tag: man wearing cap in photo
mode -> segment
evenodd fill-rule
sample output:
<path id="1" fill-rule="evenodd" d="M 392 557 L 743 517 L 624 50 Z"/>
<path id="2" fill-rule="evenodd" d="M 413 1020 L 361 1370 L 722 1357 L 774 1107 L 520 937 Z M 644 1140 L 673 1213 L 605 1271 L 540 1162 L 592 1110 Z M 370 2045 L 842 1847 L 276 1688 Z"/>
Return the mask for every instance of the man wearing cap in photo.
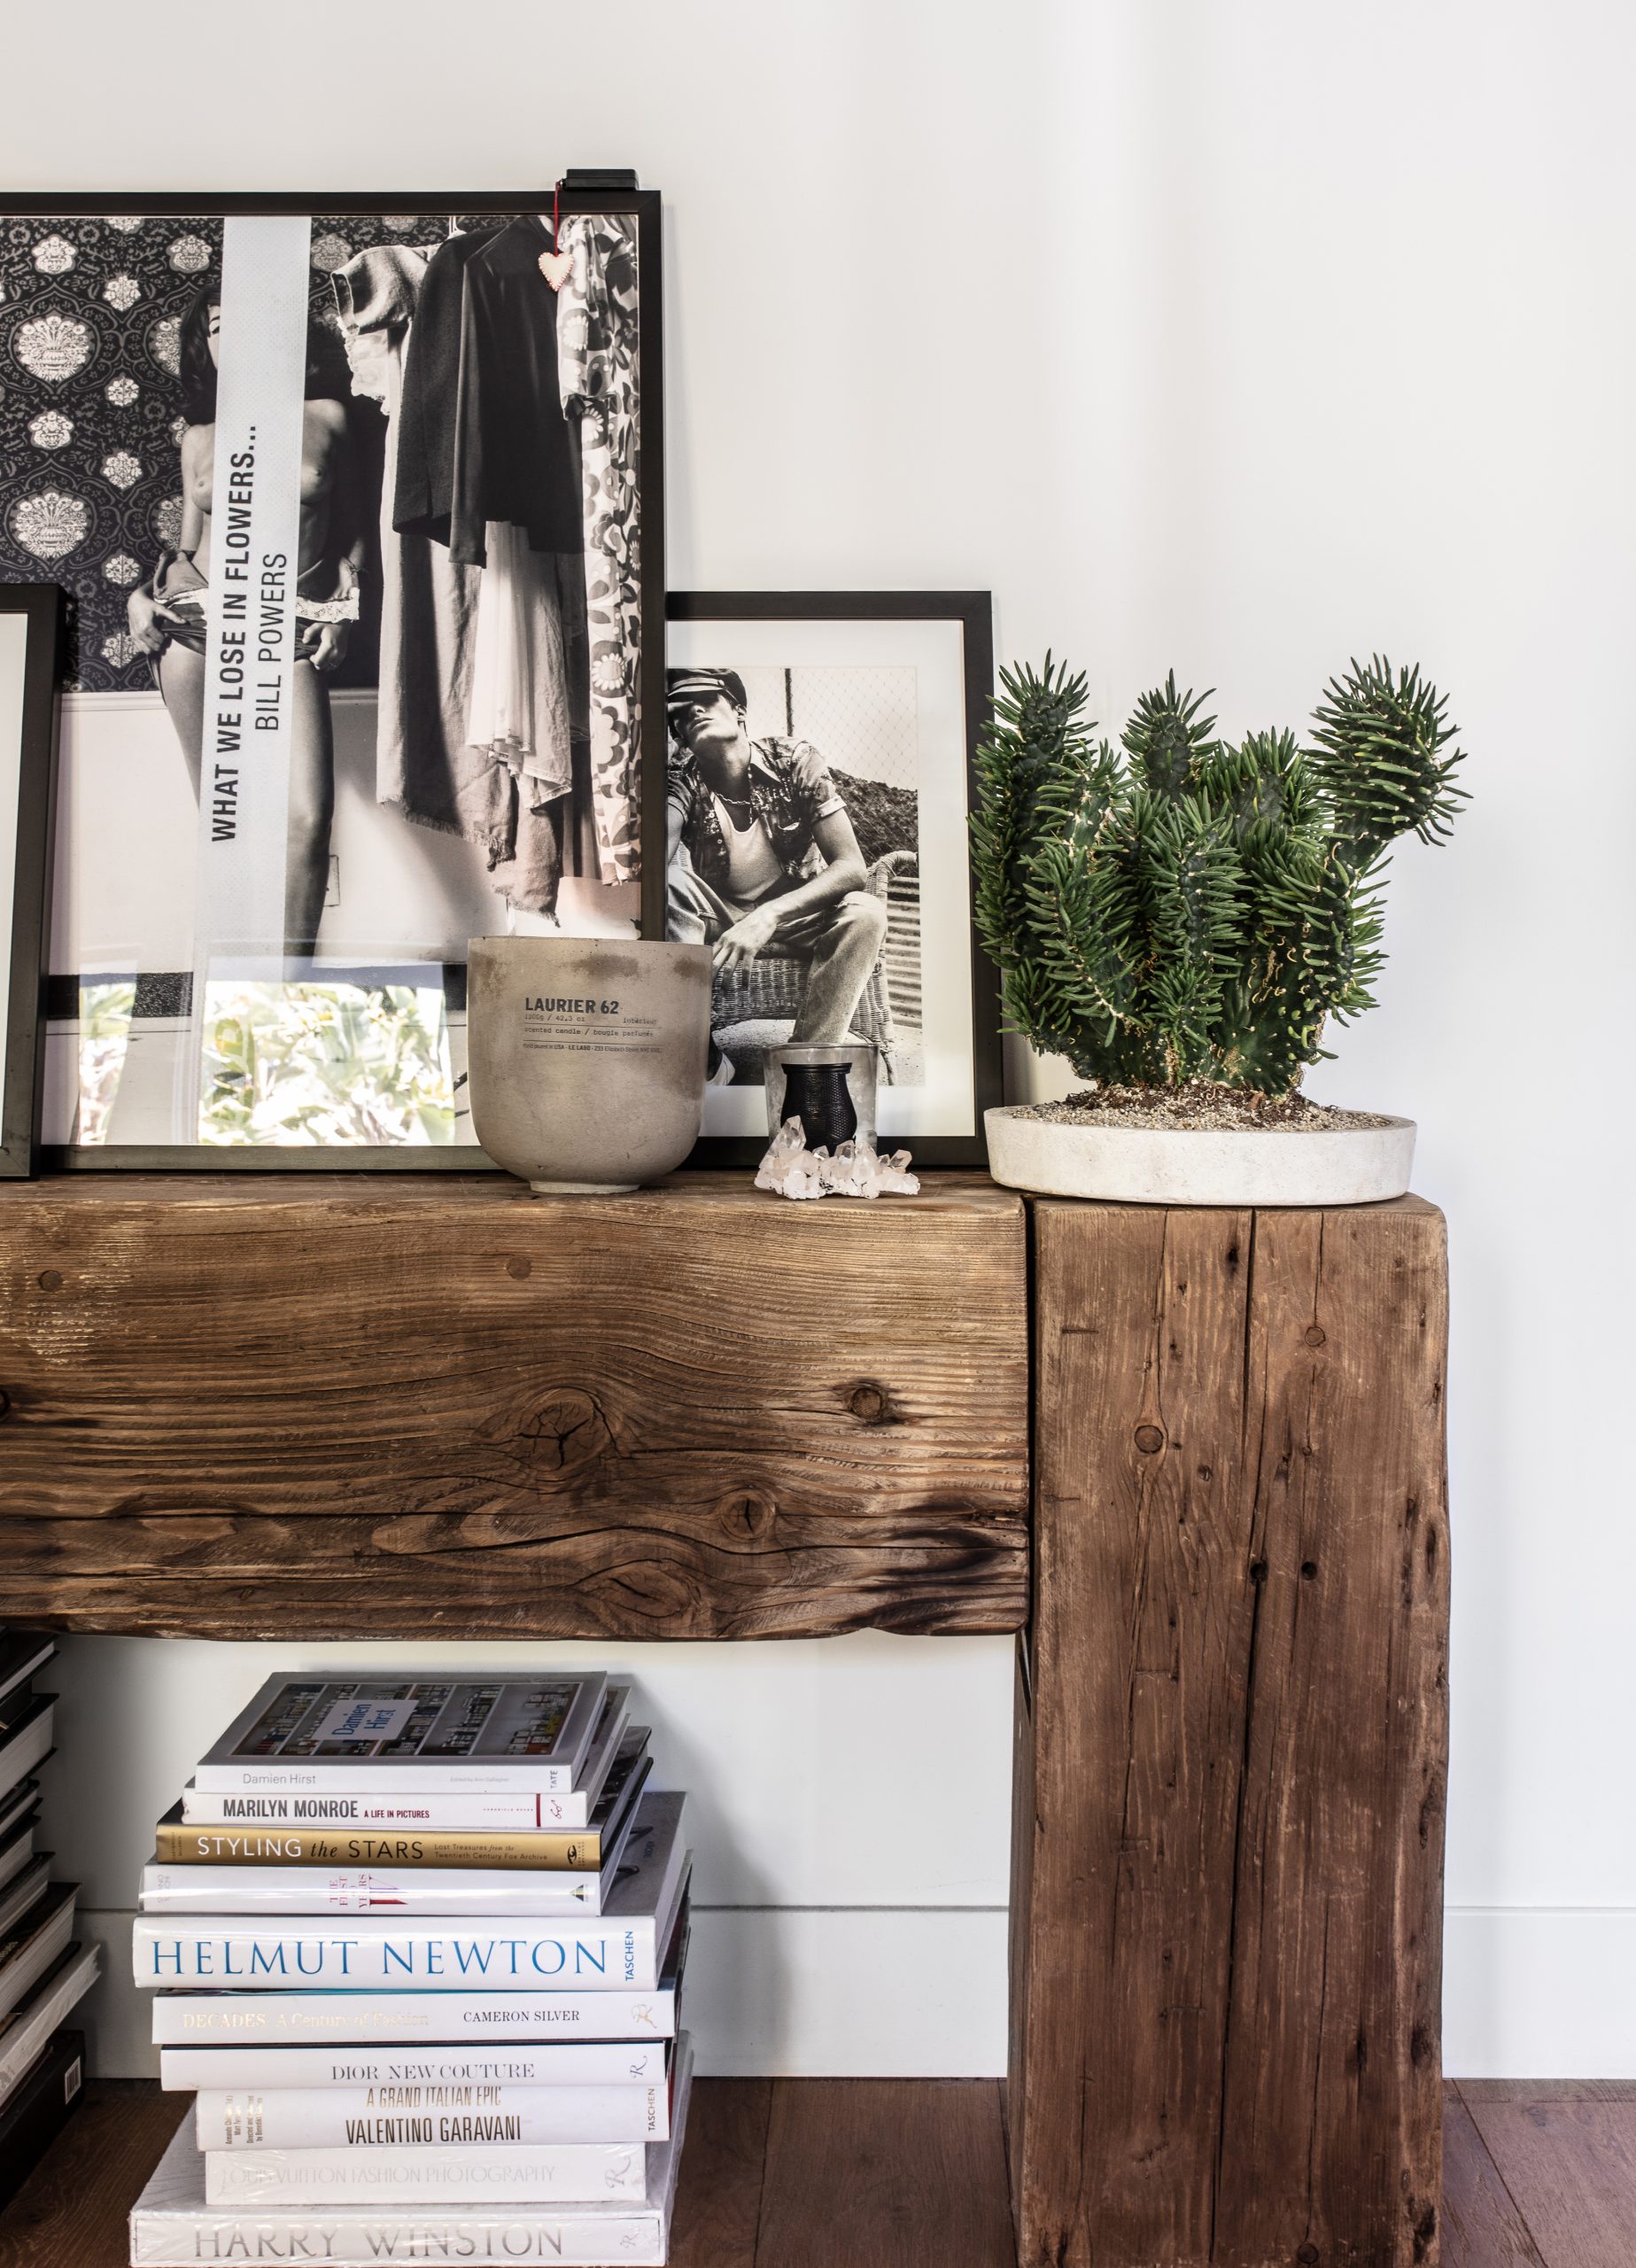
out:
<path id="1" fill-rule="evenodd" d="M 798 1043 L 841 1044 L 880 951 L 888 921 L 885 903 L 867 890 L 865 866 L 849 816 L 818 753 L 806 742 L 771 737 L 752 742 L 746 730 L 747 695 L 741 678 L 731 669 L 696 668 L 669 671 L 667 704 L 672 751 L 668 787 L 668 934 L 674 941 L 709 944 L 717 969 L 746 967 L 765 953 L 809 962 L 807 990 L 791 1036 Z"/>

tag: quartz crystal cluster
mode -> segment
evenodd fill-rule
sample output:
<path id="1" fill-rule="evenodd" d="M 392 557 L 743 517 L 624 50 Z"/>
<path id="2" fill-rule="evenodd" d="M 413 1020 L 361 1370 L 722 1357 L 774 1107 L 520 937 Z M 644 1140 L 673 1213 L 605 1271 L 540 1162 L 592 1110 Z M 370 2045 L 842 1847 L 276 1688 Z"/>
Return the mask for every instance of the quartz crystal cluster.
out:
<path id="1" fill-rule="evenodd" d="M 902 1149 L 883 1159 L 869 1141 L 842 1141 L 833 1154 L 823 1146 L 814 1153 L 806 1147 L 803 1122 L 797 1115 L 786 1119 L 761 1161 L 755 1185 L 790 1199 L 819 1199 L 830 1194 L 872 1199 L 886 1193 L 917 1194 L 920 1184 L 908 1170 L 910 1153 Z"/>

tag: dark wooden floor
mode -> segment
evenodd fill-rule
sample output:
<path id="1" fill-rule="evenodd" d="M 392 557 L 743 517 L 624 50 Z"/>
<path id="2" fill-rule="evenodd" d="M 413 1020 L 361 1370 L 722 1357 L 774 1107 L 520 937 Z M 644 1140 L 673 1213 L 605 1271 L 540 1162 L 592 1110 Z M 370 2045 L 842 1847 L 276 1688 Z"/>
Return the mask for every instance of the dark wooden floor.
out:
<path id="1" fill-rule="evenodd" d="M 996 2082 L 702 2081 L 691 2112 L 671 2256 L 672 2268 L 1008 2268 L 1012 2256 L 1005 2187 L 1002 2090 Z M 1636 2260 L 1636 2083 L 1469 2081 L 1446 2088 L 1444 2268 L 1630 2268 Z M 6 2268 L 126 2268 L 125 2216 L 174 2129 L 185 2101 L 139 2082 L 92 2082 L 82 2109 L 0 2221 L 0 2260 Z"/>

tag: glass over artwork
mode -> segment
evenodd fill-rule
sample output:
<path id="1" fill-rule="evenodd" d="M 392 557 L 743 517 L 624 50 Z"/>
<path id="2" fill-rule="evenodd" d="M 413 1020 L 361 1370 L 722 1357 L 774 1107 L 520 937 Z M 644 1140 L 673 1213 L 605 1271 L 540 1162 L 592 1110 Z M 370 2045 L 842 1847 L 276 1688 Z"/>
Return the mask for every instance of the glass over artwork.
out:
<path id="1" fill-rule="evenodd" d="M 903 1138 L 925 1162 L 964 1163 L 981 1156 L 981 1113 L 998 1086 L 986 966 L 972 936 L 967 835 L 969 750 L 988 672 L 989 604 L 981 594 L 671 594 L 666 677 L 667 924 L 673 940 L 707 946 L 712 958 L 709 1062 L 702 1127 L 704 1145 L 753 1166 L 768 1141 L 766 1070 L 771 1052 L 791 1046 L 851 1050 L 872 1059 L 877 1129 L 886 1149 Z"/>
<path id="2" fill-rule="evenodd" d="M 62 741 L 57 938 L 46 1091 L 47 1139 L 105 1149 L 449 1149 L 471 1143 L 465 1102 L 465 941 L 475 934 L 633 936 L 641 923 L 642 367 L 641 274 L 647 203 L 634 194 L 604 210 L 544 194 L 545 212 L 12 215 L 0 227 L 0 577 L 57 579 L 73 602 Z"/>
<path id="3" fill-rule="evenodd" d="M 0 1068 L 6 1063 L 8 1052 L 10 991 L 10 956 L 16 890 L 17 814 L 23 756 L 24 691 L 29 624 L 25 615 L 0 613 L 0 941 L 4 946 L 0 967 Z"/>
<path id="4" fill-rule="evenodd" d="M 55 587 L 38 580 L 0 586 L 0 1180 L 27 1177 L 38 1165 L 43 989 L 49 913 L 50 818 L 54 757 L 53 695 L 60 649 L 61 601 Z"/>

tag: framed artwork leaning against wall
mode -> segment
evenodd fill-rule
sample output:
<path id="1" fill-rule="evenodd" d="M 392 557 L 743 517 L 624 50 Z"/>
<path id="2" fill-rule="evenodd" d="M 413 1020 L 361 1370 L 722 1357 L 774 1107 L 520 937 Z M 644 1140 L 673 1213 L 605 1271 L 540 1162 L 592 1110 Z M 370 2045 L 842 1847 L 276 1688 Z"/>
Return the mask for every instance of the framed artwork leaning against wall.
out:
<path id="1" fill-rule="evenodd" d="M 865 1043 L 875 1050 L 880 1148 L 908 1146 L 919 1165 L 981 1164 L 983 1110 L 1002 1099 L 997 977 L 973 931 L 968 819 L 973 798 L 972 757 L 992 695 L 992 602 L 986 593 L 670 594 L 667 649 L 667 929 L 674 939 L 710 944 L 714 959 L 711 1074 L 696 1164 L 754 1165 L 767 1146 L 764 1051 L 783 1042 Z"/>
<path id="2" fill-rule="evenodd" d="M 35 1169 L 39 1143 L 41 1074 L 45 1039 L 44 987 L 50 904 L 50 835 L 54 788 L 54 715 L 63 602 L 54 585 L 0 586 L 0 1177 L 25 1177 Z"/>
<path id="3" fill-rule="evenodd" d="M 663 416 L 658 195 L 615 173 L 510 195 L 0 199 L 0 578 L 52 579 L 67 597 L 44 1139 L 69 1166 L 482 1166 L 465 1106 L 465 943 L 485 935 L 659 936 L 663 931 L 663 748 L 643 746 L 643 719 L 663 717 Z"/>

